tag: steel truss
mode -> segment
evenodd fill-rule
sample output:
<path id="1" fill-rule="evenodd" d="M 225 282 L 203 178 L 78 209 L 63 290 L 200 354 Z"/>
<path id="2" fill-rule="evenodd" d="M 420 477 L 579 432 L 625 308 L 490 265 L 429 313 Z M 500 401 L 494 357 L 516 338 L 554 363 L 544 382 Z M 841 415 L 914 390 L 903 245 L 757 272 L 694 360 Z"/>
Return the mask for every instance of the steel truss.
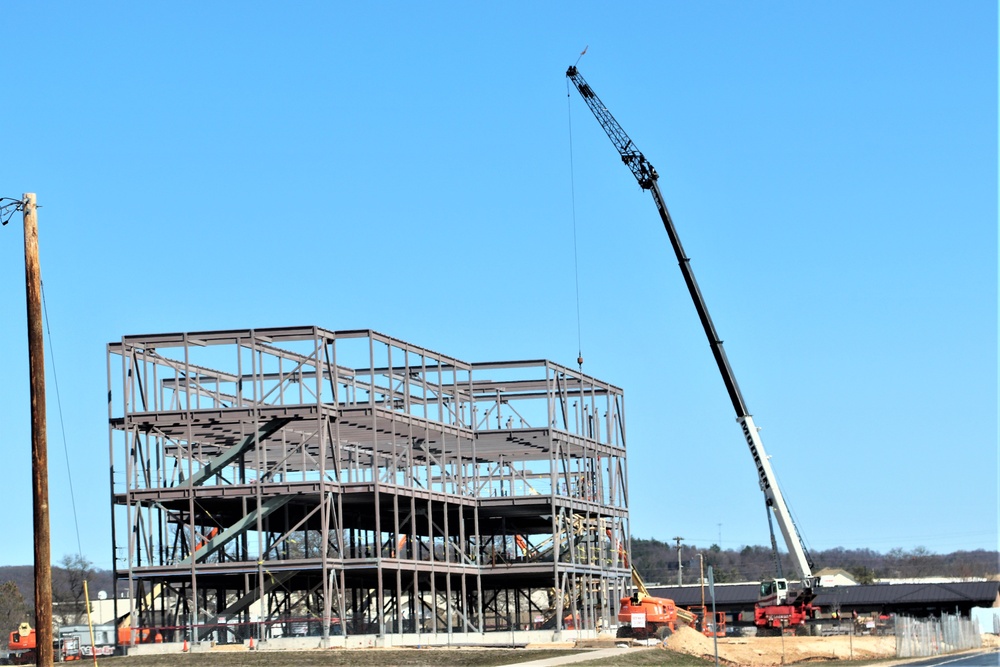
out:
<path id="1" fill-rule="evenodd" d="M 629 539 L 623 394 L 619 388 L 549 361 L 468 363 L 371 331 L 335 331 L 306 327 L 127 336 L 108 346 L 109 419 L 116 585 L 127 590 L 132 628 L 156 628 L 166 639 L 224 637 L 330 634 L 477 633 L 548 628 L 592 630 L 614 622 L 616 601 L 629 591 L 630 574 L 622 547 Z"/>

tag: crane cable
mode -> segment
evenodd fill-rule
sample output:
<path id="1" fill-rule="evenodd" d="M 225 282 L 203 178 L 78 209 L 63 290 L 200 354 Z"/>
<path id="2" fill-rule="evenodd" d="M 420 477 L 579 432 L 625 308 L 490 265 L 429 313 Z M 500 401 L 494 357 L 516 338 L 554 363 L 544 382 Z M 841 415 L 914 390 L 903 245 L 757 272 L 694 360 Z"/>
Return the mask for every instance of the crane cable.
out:
<path id="1" fill-rule="evenodd" d="M 580 298 L 580 288 L 578 254 L 576 209 L 575 200 L 575 181 L 573 151 L 571 90 L 569 81 L 567 78 L 567 98 L 568 120 L 569 148 L 570 181 L 571 191 L 571 209 L 573 229 L 573 246 L 574 268 L 578 345 L 578 355 L 577 362 L 581 372 L 583 363 L 582 346 L 582 332 Z"/>
<path id="2" fill-rule="evenodd" d="M 46 335 L 49 345 L 49 354 L 51 361 L 56 396 L 60 427 L 66 461 L 70 495 L 78 548 L 78 554 L 82 559 L 83 553 L 73 482 L 72 469 L 70 463 L 58 380 L 50 323 L 45 296 L 44 283 L 40 281 L 41 294 L 46 331 Z"/>

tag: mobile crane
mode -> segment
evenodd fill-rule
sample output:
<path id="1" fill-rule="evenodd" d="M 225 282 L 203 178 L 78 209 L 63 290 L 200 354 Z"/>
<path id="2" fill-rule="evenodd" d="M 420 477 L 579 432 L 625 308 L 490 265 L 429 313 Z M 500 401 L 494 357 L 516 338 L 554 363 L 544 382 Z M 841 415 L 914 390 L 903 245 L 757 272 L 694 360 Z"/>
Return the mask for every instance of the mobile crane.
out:
<path id="1" fill-rule="evenodd" d="M 770 524 L 772 511 L 777 521 L 802 586 L 794 590 L 782 576 L 778 558 L 778 579 L 761 583 L 760 597 L 755 610 L 755 623 L 760 631 L 779 631 L 784 626 L 799 626 L 815 613 L 811 603 L 815 581 L 812 572 L 812 565 L 779 487 L 753 418 L 748 409 L 711 318 L 690 264 L 658 185 L 658 174 L 580 74 L 575 65 L 568 68 L 566 75 L 603 128 L 642 189 L 650 191 L 680 267 L 685 282 L 708 340 L 757 471 L 759 485 L 764 495 Z M 771 531 L 772 548 L 777 552 L 772 524 Z"/>

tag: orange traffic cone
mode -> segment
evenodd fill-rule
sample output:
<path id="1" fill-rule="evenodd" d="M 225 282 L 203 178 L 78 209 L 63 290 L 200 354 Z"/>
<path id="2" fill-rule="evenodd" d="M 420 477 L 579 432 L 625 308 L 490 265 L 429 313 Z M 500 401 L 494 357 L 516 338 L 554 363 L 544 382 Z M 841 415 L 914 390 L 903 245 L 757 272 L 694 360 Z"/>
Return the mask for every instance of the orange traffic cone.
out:
<path id="1" fill-rule="evenodd" d="M 249 647 L 248 645 L 249 650 L 254 650 L 255 646 L 253 637 L 251 635 L 249 642 Z"/>
<path id="2" fill-rule="evenodd" d="M 187 639 L 185 638 L 183 643 L 182 652 L 188 652 L 189 648 Z"/>

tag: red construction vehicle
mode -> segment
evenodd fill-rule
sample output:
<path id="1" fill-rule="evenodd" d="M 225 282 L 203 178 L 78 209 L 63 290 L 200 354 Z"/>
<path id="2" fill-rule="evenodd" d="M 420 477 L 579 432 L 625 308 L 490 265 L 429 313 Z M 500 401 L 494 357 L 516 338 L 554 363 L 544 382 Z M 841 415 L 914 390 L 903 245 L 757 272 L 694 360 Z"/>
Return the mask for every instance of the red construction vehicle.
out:
<path id="1" fill-rule="evenodd" d="M 759 631 L 798 626 L 814 611 L 809 602 L 815 597 L 812 590 L 815 583 L 809 558 L 778 485 L 753 418 L 747 407 L 693 272 L 690 259 L 685 252 L 659 187 L 657 171 L 640 151 L 580 74 L 575 66 L 570 66 L 566 74 L 602 127 L 642 189 L 650 191 L 671 245 L 737 416 L 744 438 L 754 462 L 761 490 L 764 494 L 771 534 L 771 540 L 778 567 L 778 579 L 762 584 L 762 595 L 754 613 Z M 801 588 L 792 594 L 787 581 L 782 578 L 771 516 L 772 511 L 778 522 L 790 555 L 801 581 Z M 784 595 L 773 593 L 784 590 Z"/>
<path id="2" fill-rule="evenodd" d="M 714 619 L 710 610 L 705 606 L 699 607 L 689 607 L 688 609 L 697 616 L 696 627 L 701 633 L 707 637 L 726 637 L 726 613 L 719 611 L 715 612 Z"/>
<path id="3" fill-rule="evenodd" d="M 37 660 L 36 639 L 35 630 L 27 623 L 21 623 L 17 630 L 10 633 L 8 645 L 10 663 L 19 665 L 36 664 Z M 66 637 L 53 640 L 53 658 L 57 662 L 82 660 L 79 638 L 74 637 Z"/>
<path id="4" fill-rule="evenodd" d="M 621 597 L 618 617 L 619 625 L 617 636 L 622 638 L 629 637 L 639 639 L 646 639 L 654 636 L 660 639 L 664 639 L 675 631 L 678 625 L 688 625 L 693 626 L 697 616 L 686 610 L 678 607 L 672 599 L 656 597 L 650 595 L 641 577 L 633 565 L 631 570 L 633 583 L 637 589 L 633 596 Z"/>
<path id="5" fill-rule="evenodd" d="M 128 646 L 146 643 L 162 643 L 163 637 L 159 631 L 154 631 L 149 628 L 131 627 L 131 614 L 127 612 L 117 619 L 117 644 L 121 646 Z M 152 603 L 160 594 L 164 588 L 164 584 L 156 584 L 145 597 L 143 608 L 149 608 Z M 201 544 L 197 546 L 195 550 L 201 549 L 206 540 L 202 540 Z M 213 529 L 210 535 L 214 535 L 217 529 Z"/>
<path id="6" fill-rule="evenodd" d="M 636 590 L 634 594 L 620 599 L 620 607 L 617 619 L 619 623 L 617 637 L 643 639 L 653 636 L 663 639 L 676 629 L 678 622 L 693 626 L 696 619 L 695 615 L 678 607 L 672 599 L 655 597 L 650 594 L 635 566 L 631 564 L 631 577 Z M 623 545 L 619 542 L 616 547 L 620 557 L 625 565 L 629 565 L 629 557 Z M 606 529 L 607 538 L 612 539 L 612 530 Z"/>
<path id="7" fill-rule="evenodd" d="M 814 618 L 819 609 L 810 602 L 814 597 L 811 590 L 791 588 L 785 579 L 779 578 L 761 583 L 758 601 L 755 607 L 754 616 L 759 635 L 775 635 L 781 633 L 785 627 L 795 629 L 802 627 L 808 621 Z"/>
<path id="8" fill-rule="evenodd" d="M 123 646 L 127 646 L 135 644 L 156 643 L 163 643 L 163 638 L 160 632 L 152 630 L 148 628 L 132 628 L 126 621 L 117 628 L 117 643 Z"/>

